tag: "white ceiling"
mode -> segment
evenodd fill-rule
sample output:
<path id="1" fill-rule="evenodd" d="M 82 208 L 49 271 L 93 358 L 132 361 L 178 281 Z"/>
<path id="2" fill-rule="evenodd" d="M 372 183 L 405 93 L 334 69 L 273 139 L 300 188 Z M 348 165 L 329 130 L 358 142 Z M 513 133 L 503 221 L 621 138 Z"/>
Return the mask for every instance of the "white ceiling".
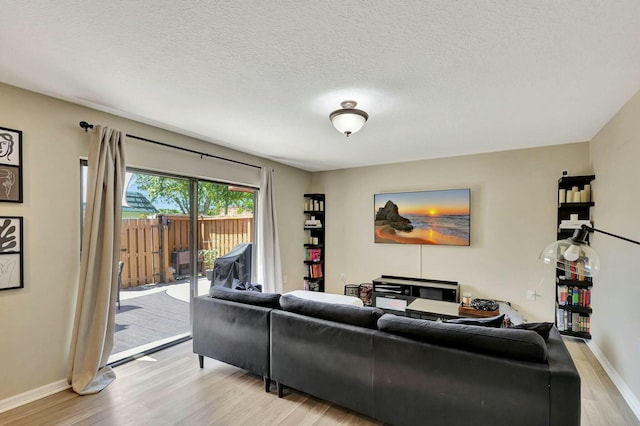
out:
<path id="1" fill-rule="evenodd" d="M 0 0 L 0 81 L 102 110 L 312 171 L 587 141 L 640 89 L 640 1 L 550 0 L 435 1 L 419 0 L 230 1 L 90 0 L 42 1 Z M 371 117 L 362 130 L 348 139 L 332 127 L 327 116 L 345 99 L 354 99 Z"/>

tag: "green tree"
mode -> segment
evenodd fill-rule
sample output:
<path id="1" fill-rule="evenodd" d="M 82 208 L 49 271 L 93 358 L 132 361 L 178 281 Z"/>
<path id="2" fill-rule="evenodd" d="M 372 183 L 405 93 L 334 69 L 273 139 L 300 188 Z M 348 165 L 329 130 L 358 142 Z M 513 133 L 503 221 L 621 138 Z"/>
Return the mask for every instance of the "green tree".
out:
<path id="1" fill-rule="evenodd" d="M 198 188 L 198 213 L 205 215 L 216 215 L 222 212 L 228 214 L 229 207 L 234 206 L 241 211 L 253 211 L 253 193 L 240 191 L 230 190 L 227 185 L 206 182 L 202 182 Z M 136 174 L 136 186 L 146 192 L 148 197 L 152 201 L 162 201 L 176 205 L 182 214 L 189 214 L 189 180 L 142 174 Z M 173 209 L 160 209 L 164 211 Z"/>
<path id="2" fill-rule="evenodd" d="M 202 183 L 199 188 L 199 192 L 204 192 L 212 202 L 208 210 L 213 212 L 212 214 L 217 215 L 223 212 L 227 216 L 229 207 L 233 206 L 238 208 L 240 212 L 247 210 L 253 211 L 253 193 L 243 192 L 242 191 L 230 190 L 228 186 L 224 185 L 209 183 Z"/>

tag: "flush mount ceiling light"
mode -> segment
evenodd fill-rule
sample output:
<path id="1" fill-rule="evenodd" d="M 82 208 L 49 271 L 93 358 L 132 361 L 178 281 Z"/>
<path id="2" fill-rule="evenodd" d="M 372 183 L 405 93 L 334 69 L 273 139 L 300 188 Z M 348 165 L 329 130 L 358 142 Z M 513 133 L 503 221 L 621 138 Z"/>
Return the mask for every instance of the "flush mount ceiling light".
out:
<path id="1" fill-rule="evenodd" d="M 368 114 L 364 111 L 354 108 L 358 105 L 356 101 L 346 100 L 341 103 L 342 109 L 335 110 L 330 115 L 330 119 L 333 125 L 339 132 L 343 133 L 348 137 L 353 133 L 355 133 L 360 130 L 368 119 Z"/>

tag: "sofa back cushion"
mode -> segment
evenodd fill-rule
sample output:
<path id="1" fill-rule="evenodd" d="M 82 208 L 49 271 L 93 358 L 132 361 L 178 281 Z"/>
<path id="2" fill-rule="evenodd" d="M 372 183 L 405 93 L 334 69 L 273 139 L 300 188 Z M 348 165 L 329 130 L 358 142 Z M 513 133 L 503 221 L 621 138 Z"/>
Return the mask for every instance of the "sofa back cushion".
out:
<path id="1" fill-rule="evenodd" d="M 537 333 L 543 338 L 546 343 L 549 338 L 550 332 L 554 324 L 549 322 L 542 322 L 540 323 L 524 323 L 517 325 L 513 326 L 513 328 L 518 329 L 531 330 Z"/>
<path id="2" fill-rule="evenodd" d="M 372 329 L 376 329 L 378 320 L 384 313 L 380 308 L 362 307 L 351 305 L 327 303 L 313 300 L 303 299 L 289 294 L 285 294 L 280 298 L 280 303 L 283 310 L 312 317 Z"/>
<path id="3" fill-rule="evenodd" d="M 535 331 L 504 328 L 497 328 L 430 321 L 385 314 L 378 322 L 378 330 L 427 343 L 441 345 L 469 351 L 527 361 L 542 363 L 547 360 L 547 349 L 544 340 Z"/>
<path id="4" fill-rule="evenodd" d="M 443 322 L 450 323 L 459 324 L 472 325 L 499 328 L 503 325 L 505 315 L 501 314 L 493 317 L 477 318 L 470 318 L 464 317 L 447 320 Z"/>
<path id="5" fill-rule="evenodd" d="M 281 295 L 277 293 L 263 293 L 251 291 L 243 291 L 221 286 L 212 286 L 210 289 L 210 296 L 213 298 L 226 300 L 241 303 L 258 306 L 277 309 L 281 307 L 279 302 Z"/>

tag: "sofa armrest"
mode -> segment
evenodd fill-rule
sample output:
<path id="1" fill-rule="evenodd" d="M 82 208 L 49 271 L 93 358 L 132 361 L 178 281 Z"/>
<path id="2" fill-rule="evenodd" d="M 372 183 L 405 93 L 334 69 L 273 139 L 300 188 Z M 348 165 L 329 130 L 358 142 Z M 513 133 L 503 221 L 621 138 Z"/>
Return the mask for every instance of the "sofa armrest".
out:
<path id="1" fill-rule="evenodd" d="M 579 426 L 581 417 L 581 380 L 578 372 L 557 328 L 554 326 L 551 330 L 547 341 L 548 361 L 550 376 L 550 425 L 558 424 Z"/>
<path id="2" fill-rule="evenodd" d="M 269 377 L 270 364 L 269 355 L 270 336 L 269 329 L 271 308 L 263 307 L 204 296 L 194 297 L 193 324 L 193 353 L 215 359 L 241 368 L 264 377 Z"/>

